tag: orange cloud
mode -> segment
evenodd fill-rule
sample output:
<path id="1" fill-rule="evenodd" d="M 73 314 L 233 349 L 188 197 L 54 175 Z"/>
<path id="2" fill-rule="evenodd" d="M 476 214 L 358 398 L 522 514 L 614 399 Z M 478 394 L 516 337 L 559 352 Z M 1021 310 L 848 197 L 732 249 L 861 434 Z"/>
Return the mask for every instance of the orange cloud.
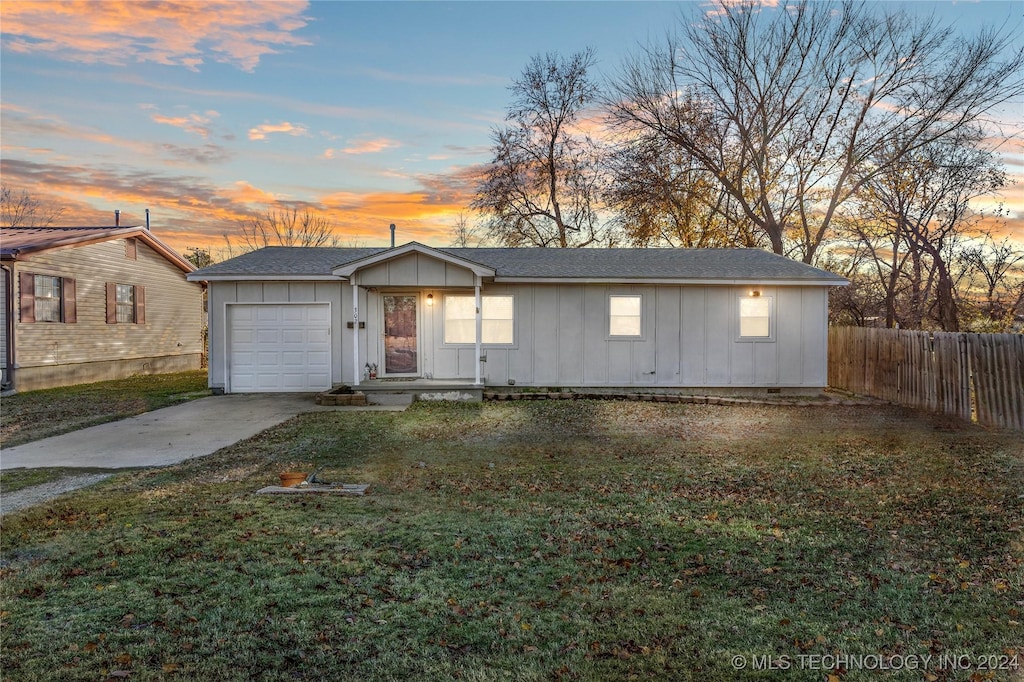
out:
<path id="1" fill-rule="evenodd" d="M 294 125 L 288 122 L 282 122 L 277 124 L 266 123 L 252 128 L 248 131 L 248 136 L 250 140 L 261 140 L 266 139 L 267 135 L 275 133 L 285 133 L 294 136 L 301 136 L 308 135 L 308 131 L 306 127 L 301 125 Z"/>
<path id="2" fill-rule="evenodd" d="M 231 190 L 225 190 L 221 193 L 234 202 L 247 205 L 269 205 L 277 201 L 277 197 L 273 194 L 255 187 L 248 182 L 238 181 Z"/>
<path id="3" fill-rule="evenodd" d="M 385 138 L 374 138 L 376 139 L 366 140 L 351 143 L 349 147 L 339 150 L 343 153 L 351 155 L 355 155 L 371 153 L 378 153 L 390 148 L 397 148 L 403 146 L 399 142 Z"/>
<path id="4" fill-rule="evenodd" d="M 309 5 L 305 0 L 256 0 L 249 2 L 226 0 L 143 2 L 76 0 L 41 2 L 30 0 L 4 0 L 2 7 L 4 48 L 21 53 L 45 53 L 59 59 L 77 62 L 119 65 L 147 61 L 197 70 L 208 59 L 233 65 L 246 71 L 253 71 L 263 56 L 278 53 L 282 49 L 312 44 L 293 34 L 306 26 L 310 19 L 302 14 Z"/>
<path id="5" fill-rule="evenodd" d="M 187 132 L 198 135 L 205 139 L 209 137 L 211 132 L 209 126 L 213 118 L 219 116 L 218 112 L 212 110 L 201 114 L 194 113 L 183 116 L 172 117 L 159 114 L 151 114 L 151 120 L 157 123 L 181 128 Z"/>

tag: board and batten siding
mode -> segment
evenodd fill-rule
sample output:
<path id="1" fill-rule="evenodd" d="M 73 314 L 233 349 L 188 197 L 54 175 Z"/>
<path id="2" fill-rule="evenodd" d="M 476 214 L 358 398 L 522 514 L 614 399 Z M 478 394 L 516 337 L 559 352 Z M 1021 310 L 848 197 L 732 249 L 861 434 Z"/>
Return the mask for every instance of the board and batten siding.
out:
<path id="1" fill-rule="evenodd" d="M 518 386 L 781 387 L 825 387 L 827 380 L 827 289 L 823 287 L 757 287 L 774 301 L 771 339 L 739 339 L 739 299 L 747 294 L 747 288 L 725 286 L 632 286 L 521 284 L 484 286 L 484 294 L 513 295 L 515 303 L 515 342 L 510 346 L 484 346 L 482 373 L 486 385 L 506 385 L 511 379 Z M 443 304 L 426 308 L 421 302 L 421 335 L 423 372 L 437 378 L 473 379 L 475 358 L 473 345 L 449 346 L 443 343 Z M 608 297 L 617 294 L 642 295 L 642 335 L 638 338 L 610 338 L 608 332 Z M 448 290 L 428 290 L 439 304 Z"/>
<path id="2" fill-rule="evenodd" d="M 728 286 L 656 285 L 486 284 L 482 294 L 514 296 L 514 343 L 508 346 L 483 346 L 482 376 L 486 385 L 549 386 L 636 387 L 783 387 L 822 388 L 827 381 L 827 287 L 758 286 L 763 296 L 773 297 L 772 337 L 764 340 L 739 339 L 739 299 L 747 294 L 747 288 Z M 417 296 L 421 375 L 437 379 L 474 380 L 476 350 L 472 344 L 450 345 L 444 343 L 443 314 L 445 294 L 472 295 L 473 289 L 398 284 L 390 270 L 386 275 L 393 286 L 359 290 L 360 320 L 366 327 L 359 330 L 359 367 L 353 367 L 351 286 L 346 282 L 316 281 L 211 281 L 209 290 L 210 328 L 210 387 L 225 388 L 228 369 L 225 351 L 229 342 L 225 311 L 228 304 L 331 303 L 332 382 L 350 384 L 366 363 L 382 365 L 382 293 L 410 293 Z M 618 294 L 642 295 L 642 335 L 638 338 L 610 338 L 608 332 L 608 296 Z M 433 295 L 434 306 L 427 306 L 427 295 Z"/>
<path id="3" fill-rule="evenodd" d="M 331 358 L 332 380 L 335 384 L 352 381 L 351 331 L 346 324 L 352 319 L 351 287 L 341 282 L 321 281 L 231 281 L 225 282 L 211 282 L 209 286 L 209 387 L 219 389 L 227 389 L 228 359 L 225 355 L 229 340 L 226 313 L 228 304 L 329 303 L 331 312 Z M 359 330 L 360 356 L 364 357 L 368 338 L 374 338 L 374 328 Z M 360 289 L 360 317 L 366 319 L 367 292 Z"/>
<path id="4" fill-rule="evenodd" d="M 411 253 L 366 267 L 358 272 L 358 281 L 361 286 L 374 287 L 457 287 L 461 286 L 470 287 L 474 286 L 474 277 L 472 272 L 461 266 L 439 260 L 423 254 Z"/>
<path id="5" fill-rule="evenodd" d="M 143 361 L 148 358 L 187 358 L 198 368 L 203 352 L 202 328 L 204 319 L 201 285 L 186 281 L 184 272 L 141 241 L 137 241 L 136 259 L 126 258 L 126 239 L 118 239 L 82 246 L 61 247 L 29 255 L 15 263 L 15 272 L 56 276 L 75 279 L 76 323 L 23 322 L 19 316 L 15 325 L 19 387 L 23 388 L 22 377 L 27 383 L 31 368 L 52 368 L 124 361 Z M 145 287 L 145 322 L 141 324 L 108 324 L 106 313 L 106 286 L 108 282 Z M 20 277 L 15 276 L 16 301 L 20 300 Z"/>

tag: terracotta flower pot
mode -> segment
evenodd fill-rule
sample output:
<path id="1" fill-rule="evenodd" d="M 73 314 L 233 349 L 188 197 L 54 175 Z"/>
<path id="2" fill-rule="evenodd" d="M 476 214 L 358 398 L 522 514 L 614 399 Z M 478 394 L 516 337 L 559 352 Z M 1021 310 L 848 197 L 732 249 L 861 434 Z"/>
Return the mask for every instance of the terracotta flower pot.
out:
<path id="1" fill-rule="evenodd" d="M 308 474 L 303 472 L 284 472 L 279 475 L 280 479 L 280 485 L 283 487 L 293 487 L 298 485 L 307 479 Z"/>

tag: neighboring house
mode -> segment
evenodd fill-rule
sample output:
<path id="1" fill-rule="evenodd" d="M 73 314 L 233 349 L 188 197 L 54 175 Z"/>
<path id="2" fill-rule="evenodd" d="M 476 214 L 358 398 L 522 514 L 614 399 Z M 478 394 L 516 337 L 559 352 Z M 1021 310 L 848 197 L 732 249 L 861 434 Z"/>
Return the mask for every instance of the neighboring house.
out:
<path id="1" fill-rule="evenodd" d="M 127 377 L 131 375 L 181 371 L 200 368 L 203 354 L 203 284 L 187 281 L 185 276 L 195 268 L 143 227 L 0 228 L 0 264 L 3 270 L 2 356 L 3 386 L 21 391 Z"/>
<path id="2" fill-rule="evenodd" d="M 605 387 L 637 390 L 720 389 L 820 391 L 827 381 L 827 289 L 847 282 L 836 275 L 761 250 L 432 248 L 413 242 L 394 248 L 264 248 L 190 274 L 189 280 L 209 282 L 209 386 L 229 392 L 324 390 L 338 384 L 366 385 L 367 367 L 375 365 L 379 379 L 438 379 L 467 386 Z"/>

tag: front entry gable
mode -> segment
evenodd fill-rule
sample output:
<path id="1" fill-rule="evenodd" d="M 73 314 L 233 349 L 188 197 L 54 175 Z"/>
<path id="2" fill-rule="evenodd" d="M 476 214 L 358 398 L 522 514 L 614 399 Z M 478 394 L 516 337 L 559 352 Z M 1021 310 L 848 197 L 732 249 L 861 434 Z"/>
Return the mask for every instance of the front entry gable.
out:
<path id="1" fill-rule="evenodd" d="M 338 266 L 332 270 L 332 275 L 358 281 L 359 285 L 367 287 L 473 287 L 479 277 L 494 277 L 495 270 L 482 265 L 415 242 L 411 242 L 400 247 L 390 249 Z"/>

